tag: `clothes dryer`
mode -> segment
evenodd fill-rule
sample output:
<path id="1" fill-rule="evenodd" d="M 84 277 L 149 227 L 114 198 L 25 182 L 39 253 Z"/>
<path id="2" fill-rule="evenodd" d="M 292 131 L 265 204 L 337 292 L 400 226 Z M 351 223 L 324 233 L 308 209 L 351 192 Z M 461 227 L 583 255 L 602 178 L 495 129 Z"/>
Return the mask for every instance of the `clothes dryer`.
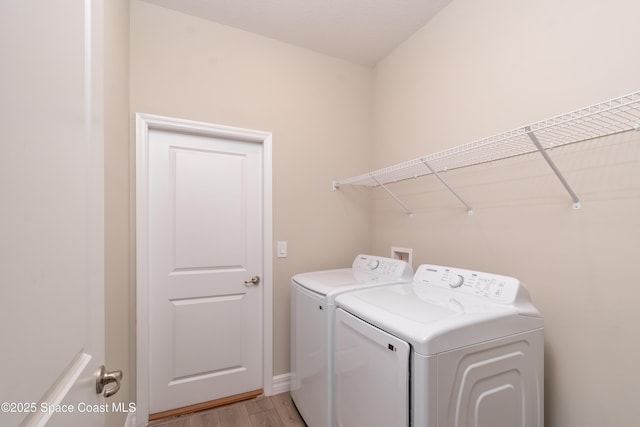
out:
<path id="1" fill-rule="evenodd" d="M 343 294 L 336 297 L 335 372 L 334 384 L 335 425 L 342 427 L 364 426 L 460 427 L 482 426 L 501 427 L 543 427 L 543 323 L 524 286 L 515 278 L 455 268 L 421 264 L 417 271 L 413 283 L 380 287 Z"/>
<path id="2" fill-rule="evenodd" d="M 349 291 L 397 283 L 410 283 L 413 279 L 413 270 L 405 261 L 369 255 L 358 255 L 353 262 L 351 268 L 328 270 L 297 274 L 292 278 L 291 289 L 291 396 L 299 412 L 309 427 L 332 427 L 333 386 L 331 380 L 333 376 L 333 337 L 336 296 Z"/>

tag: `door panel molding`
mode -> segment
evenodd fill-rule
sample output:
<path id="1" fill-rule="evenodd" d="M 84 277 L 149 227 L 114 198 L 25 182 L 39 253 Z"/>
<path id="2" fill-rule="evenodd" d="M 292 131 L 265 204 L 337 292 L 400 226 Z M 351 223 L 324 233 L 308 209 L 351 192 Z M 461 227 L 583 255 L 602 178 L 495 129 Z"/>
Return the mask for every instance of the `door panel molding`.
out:
<path id="1" fill-rule="evenodd" d="M 272 240 L 272 133 L 140 113 L 136 113 L 136 264 L 137 268 L 136 299 L 136 337 L 137 405 L 136 422 L 137 426 L 145 426 L 149 418 L 149 325 L 147 321 L 150 315 L 149 298 L 149 131 L 162 130 L 244 142 L 262 144 L 262 168 L 263 198 L 261 206 L 262 214 L 262 258 L 263 274 L 261 285 L 263 289 L 262 311 L 263 359 L 262 382 L 265 395 L 273 394 L 273 312 L 272 303 L 273 299 Z M 181 274 L 193 274 L 195 271 L 188 271 Z"/>

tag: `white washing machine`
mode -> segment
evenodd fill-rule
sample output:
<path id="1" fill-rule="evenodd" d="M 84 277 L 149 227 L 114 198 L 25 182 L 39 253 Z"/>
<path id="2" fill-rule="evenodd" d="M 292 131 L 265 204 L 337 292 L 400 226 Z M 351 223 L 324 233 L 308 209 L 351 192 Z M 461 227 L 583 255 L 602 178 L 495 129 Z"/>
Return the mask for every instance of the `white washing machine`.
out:
<path id="1" fill-rule="evenodd" d="M 404 282 L 409 284 L 413 279 L 413 269 L 404 261 L 368 255 L 358 255 L 350 268 L 320 271 L 299 274 L 292 277 L 291 300 L 291 396 L 298 410 L 309 427 L 332 427 L 332 397 L 333 389 L 331 380 L 333 376 L 333 336 L 335 313 L 335 297 L 343 293 L 364 288 Z"/>
<path id="2" fill-rule="evenodd" d="M 420 265 L 411 284 L 386 286 L 343 294 L 336 298 L 334 403 L 335 425 L 340 427 L 373 426 L 458 427 L 543 427 L 543 324 L 540 314 L 531 303 L 528 292 L 517 279 L 493 274 L 432 265 Z"/>

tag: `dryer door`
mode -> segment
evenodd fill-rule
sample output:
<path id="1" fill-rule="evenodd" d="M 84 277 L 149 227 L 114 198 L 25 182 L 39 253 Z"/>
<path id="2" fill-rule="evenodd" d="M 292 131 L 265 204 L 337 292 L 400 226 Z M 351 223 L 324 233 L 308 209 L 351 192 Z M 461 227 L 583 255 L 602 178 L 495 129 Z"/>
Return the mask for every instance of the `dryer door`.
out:
<path id="1" fill-rule="evenodd" d="M 335 349 L 335 388 L 334 399 L 336 425 L 340 427 L 366 426 L 370 427 L 409 426 L 409 366 L 410 348 L 409 344 L 365 322 L 339 308 L 336 312 Z"/>

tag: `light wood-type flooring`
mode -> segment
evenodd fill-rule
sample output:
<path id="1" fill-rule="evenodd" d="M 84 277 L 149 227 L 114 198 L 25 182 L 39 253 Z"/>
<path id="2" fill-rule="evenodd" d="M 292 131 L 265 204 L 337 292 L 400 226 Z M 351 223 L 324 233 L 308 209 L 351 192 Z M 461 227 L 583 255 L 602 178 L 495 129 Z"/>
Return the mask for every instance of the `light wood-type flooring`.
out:
<path id="1" fill-rule="evenodd" d="M 291 400 L 289 393 L 283 393 L 273 396 L 261 396 L 257 398 L 220 407 L 205 411 L 158 420 L 151 422 L 148 426 L 159 427 L 307 427 L 300 416 Z"/>

